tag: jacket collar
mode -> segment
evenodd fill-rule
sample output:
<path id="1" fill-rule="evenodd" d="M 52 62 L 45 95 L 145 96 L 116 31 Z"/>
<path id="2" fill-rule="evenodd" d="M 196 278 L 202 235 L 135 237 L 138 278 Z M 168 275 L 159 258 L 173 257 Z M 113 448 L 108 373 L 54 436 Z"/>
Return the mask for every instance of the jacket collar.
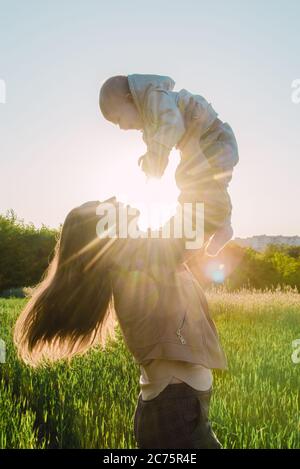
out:
<path id="1" fill-rule="evenodd" d="M 128 80 L 129 88 L 134 100 L 134 102 L 143 120 L 144 120 L 145 116 L 144 109 L 145 104 L 145 100 L 149 91 L 153 89 L 162 89 L 166 91 L 172 91 L 175 85 L 175 81 L 171 78 L 167 76 L 156 75 L 146 74 L 132 74 L 127 76 Z"/>

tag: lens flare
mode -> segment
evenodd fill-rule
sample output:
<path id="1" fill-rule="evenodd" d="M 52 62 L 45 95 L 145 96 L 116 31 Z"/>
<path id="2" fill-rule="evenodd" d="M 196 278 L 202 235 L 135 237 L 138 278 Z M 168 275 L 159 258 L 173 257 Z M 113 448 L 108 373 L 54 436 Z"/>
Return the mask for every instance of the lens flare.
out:
<path id="1" fill-rule="evenodd" d="M 225 266 L 224 264 L 220 264 L 219 261 L 215 260 L 210 260 L 205 267 L 205 274 L 208 278 L 214 282 L 219 283 L 223 283 L 225 279 Z"/>

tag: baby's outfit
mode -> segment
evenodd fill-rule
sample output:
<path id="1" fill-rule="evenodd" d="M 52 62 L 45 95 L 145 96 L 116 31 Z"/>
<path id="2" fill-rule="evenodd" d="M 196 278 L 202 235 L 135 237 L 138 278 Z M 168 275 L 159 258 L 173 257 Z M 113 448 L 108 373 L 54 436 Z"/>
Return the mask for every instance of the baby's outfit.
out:
<path id="1" fill-rule="evenodd" d="M 173 79 L 166 76 L 133 74 L 128 76 L 129 87 L 135 104 L 141 116 L 143 123 L 143 139 L 147 146 L 147 152 L 142 161 L 142 169 L 151 173 L 151 166 L 159 169 L 159 177 L 163 174 L 164 170 L 168 163 L 169 154 L 174 147 L 178 148 L 181 153 L 181 160 L 176 170 L 176 183 L 183 195 L 179 198 L 180 203 L 189 202 L 204 202 L 204 223 L 206 239 L 211 236 L 209 243 L 206 249 L 209 254 L 215 255 L 232 236 L 231 219 L 232 204 L 227 189 L 232 176 L 233 168 L 239 160 L 237 143 L 233 131 L 228 124 L 221 121 L 211 105 L 202 96 L 193 94 L 184 89 L 177 92 L 173 90 L 175 83 Z M 191 98 L 198 105 L 193 118 L 197 119 L 197 130 L 193 132 L 189 129 L 185 129 L 184 120 L 184 114 Z"/>

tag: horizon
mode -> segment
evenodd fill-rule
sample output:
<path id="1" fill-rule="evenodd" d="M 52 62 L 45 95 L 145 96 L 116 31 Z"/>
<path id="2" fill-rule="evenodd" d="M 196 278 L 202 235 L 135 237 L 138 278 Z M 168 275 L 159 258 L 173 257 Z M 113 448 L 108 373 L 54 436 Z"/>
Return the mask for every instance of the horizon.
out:
<path id="1" fill-rule="evenodd" d="M 72 208 L 90 200 L 103 200 L 114 195 L 135 205 L 149 197 L 143 175 L 137 165 L 138 158 L 146 151 L 140 132 L 119 130 L 100 115 L 98 100 L 100 86 L 108 77 L 116 74 L 149 73 L 168 75 L 176 81 L 175 90 L 183 88 L 203 96 L 211 103 L 221 119 L 233 128 L 239 147 L 240 161 L 234 170 L 229 189 L 233 206 L 232 220 L 235 239 L 260 235 L 254 233 L 275 233 L 267 236 L 300 236 L 300 212 L 295 206 L 300 197 L 299 175 L 300 171 L 300 103 L 296 96 L 300 82 L 299 32 L 300 2 L 292 0 L 286 5 L 282 0 L 273 0 L 272 5 L 256 0 L 245 6 L 236 0 L 231 0 L 225 4 L 219 1 L 210 6 L 201 1 L 196 4 L 189 0 L 182 9 L 180 1 L 172 2 L 172 9 L 155 1 L 140 10 L 136 0 L 131 1 L 135 15 L 119 0 L 104 6 L 92 0 L 86 5 L 66 0 L 45 5 L 33 0 L 22 4 L 15 0 L 8 3 L 0 0 L 1 17 L 0 42 L 0 159 L 1 163 L 0 214 L 12 208 L 27 223 L 58 227 Z M 161 192 L 170 204 L 177 198 L 174 172 L 180 157 L 173 149 L 168 167 L 161 184 Z M 182 23 L 190 25 L 182 29 Z M 155 21 L 155 36 L 152 25 Z"/>
<path id="2" fill-rule="evenodd" d="M 17 219 L 18 222 L 21 222 L 27 225 L 33 224 L 36 229 L 40 229 L 43 226 L 48 229 L 53 230 L 51 229 L 58 230 L 61 225 L 63 225 L 63 221 L 57 224 L 59 225 L 55 226 L 51 226 L 44 223 L 43 222 L 39 225 L 34 224 L 32 221 L 27 221 L 18 214 L 15 210 L 10 208 L 4 213 L 0 212 L 0 216 L 7 217 L 9 212 L 12 210 Z M 235 236 L 232 238 L 232 242 L 233 241 L 237 239 L 243 239 L 259 237 L 274 237 L 294 238 L 296 237 L 300 239 L 300 234 L 289 235 L 281 234 L 268 234 L 264 233 L 258 234 L 257 233 L 252 235 L 246 236 Z"/>

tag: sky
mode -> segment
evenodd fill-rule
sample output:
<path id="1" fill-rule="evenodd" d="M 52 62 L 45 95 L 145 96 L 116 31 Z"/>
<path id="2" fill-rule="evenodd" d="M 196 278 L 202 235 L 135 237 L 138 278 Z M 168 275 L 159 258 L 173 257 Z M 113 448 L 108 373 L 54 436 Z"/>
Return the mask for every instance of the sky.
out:
<path id="1" fill-rule="evenodd" d="M 0 102 L 0 214 L 12 208 L 20 218 L 39 226 L 43 223 L 52 227 L 58 226 L 72 208 L 89 200 L 101 200 L 116 195 L 132 203 L 154 195 L 157 203 L 164 196 L 164 202 L 174 201 L 176 194 L 174 171 L 179 161 L 179 154 L 173 150 L 167 171 L 161 182 L 161 191 L 151 191 L 137 165 L 138 157 L 145 153 L 146 148 L 139 131 L 123 131 L 103 119 L 98 106 L 99 87 L 108 77 L 119 74 L 144 73 L 168 75 L 176 81 L 175 90 L 183 88 L 205 97 L 218 113 L 220 119 L 231 124 L 239 145 L 240 163 L 236 166 L 229 191 L 232 199 L 234 236 L 244 237 L 258 234 L 279 235 L 300 235 L 300 105 L 292 101 L 292 82 L 300 77 L 300 2 L 296 0 L 240 0 L 190 1 L 131 1 L 72 0 L 32 1 L 0 0 L 0 83 L 6 87 L 5 104 Z"/>

